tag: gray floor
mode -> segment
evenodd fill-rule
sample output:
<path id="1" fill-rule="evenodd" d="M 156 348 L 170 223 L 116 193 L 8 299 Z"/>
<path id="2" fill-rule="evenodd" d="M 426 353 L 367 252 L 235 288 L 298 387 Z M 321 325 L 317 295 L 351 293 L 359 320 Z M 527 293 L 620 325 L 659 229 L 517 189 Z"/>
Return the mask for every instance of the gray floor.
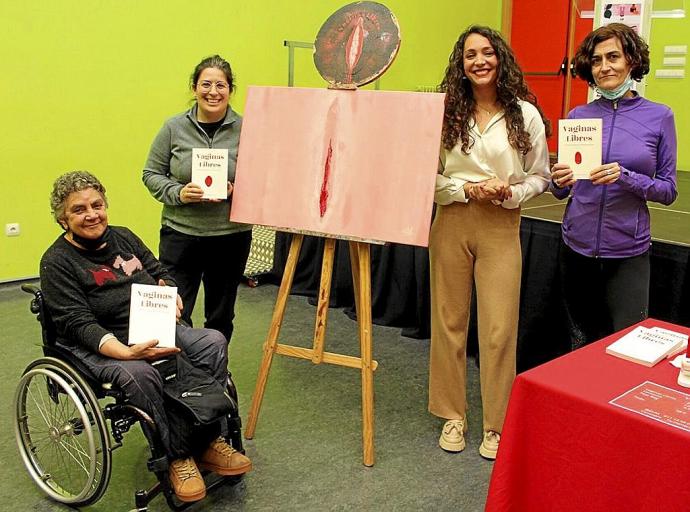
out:
<path id="1" fill-rule="evenodd" d="M 477 449 L 481 439 L 481 410 L 478 386 L 478 371 L 471 359 L 468 368 L 470 414 L 467 450 L 460 454 L 447 454 L 436 446 L 442 421 L 426 412 L 428 341 L 402 338 L 398 329 L 374 326 L 374 358 L 380 363 L 375 375 L 375 467 L 362 466 L 361 437 L 360 381 L 358 370 L 327 365 L 315 366 L 306 361 L 275 356 L 254 440 L 245 442 L 247 451 L 255 467 L 238 486 L 219 489 L 190 510 L 292 511 L 297 510 L 393 510 L 478 511 L 483 510 L 492 464 L 479 456 Z M 69 510 L 44 498 L 27 475 L 16 450 L 12 420 L 12 393 L 25 364 L 40 356 L 38 324 L 28 310 L 28 295 L 20 292 L 17 285 L 0 286 L 0 343 L 4 355 L 0 361 L 0 377 L 6 386 L 1 407 L 0 456 L 4 466 L 0 473 L 0 510 Z M 230 348 L 231 368 L 241 396 L 241 413 L 246 416 L 275 299 L 277 287 L 263 286 L 253 289 L 242 287 L 239 295 L 235 334 Z M 133 508 L 133 490 L 154 481 L 146 469 L 147 449 L 141 432 L 133 431 L 126 436 L 124 447 L 114 452 L 114 473 L 103 500 L 87 509 L 95 511 L 124 511 Z M 311 343 L 315 310 L 303 297 L 291 297 L 279 341 L 307 346 Z M 357 355 L 356 324 L 339 310 L 330 310 L 326 350 Z M 163 497 L 152 502 L 150 511 L 168 510 Z"/>

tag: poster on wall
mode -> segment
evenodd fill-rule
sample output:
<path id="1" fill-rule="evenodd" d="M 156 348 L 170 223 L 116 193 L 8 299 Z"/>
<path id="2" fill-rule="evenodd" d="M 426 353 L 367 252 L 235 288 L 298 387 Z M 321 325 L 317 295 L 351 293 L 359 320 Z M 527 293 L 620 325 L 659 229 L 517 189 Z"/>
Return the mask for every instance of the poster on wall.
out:
<path id="1" fill-rule="evenodd" d="M 639 34 L 644 35 L 642 32 L 642 24 L 644 8 L 644 2 L 613 1 L 613 2 L 603 4 L 603 8 L 600 13 L 599 26 L 603 26 L 612 23 L 622 23 L 634 29 Z"/>

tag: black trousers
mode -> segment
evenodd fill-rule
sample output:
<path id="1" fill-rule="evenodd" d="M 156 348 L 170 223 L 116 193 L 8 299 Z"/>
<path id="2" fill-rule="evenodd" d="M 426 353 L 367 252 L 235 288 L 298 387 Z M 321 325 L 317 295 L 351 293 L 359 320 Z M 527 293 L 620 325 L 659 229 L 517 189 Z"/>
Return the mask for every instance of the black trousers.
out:
<path id="1" fill-rule="evenodd" d="M 569 319 L 572 347 L 574 349 L 602 338 L 647 318 L 649 305 L 650 259 L 648 251 L 638 256 L 623 258 L 596 258 L 583 256 L 561 243 L 560 264 L 564 298 Z"/>
<path id="2" fill-rule="evenodd" d="M 233 330 L 234 308 L 238 287 L 243 275 L 250 249 L 252 235 L 250 231 L 217 236 L 192 236 L 181 233 L 163 225 L 160 231 L 160 242 L 159 251 L 161 263 L 170 271 L 178 286 L 178 292 L 183 302 L 182 319 L 192 327 L 191 318 L 201 282 L 204 286 L 205 327 L 219 330 L 230 341 Z"/>

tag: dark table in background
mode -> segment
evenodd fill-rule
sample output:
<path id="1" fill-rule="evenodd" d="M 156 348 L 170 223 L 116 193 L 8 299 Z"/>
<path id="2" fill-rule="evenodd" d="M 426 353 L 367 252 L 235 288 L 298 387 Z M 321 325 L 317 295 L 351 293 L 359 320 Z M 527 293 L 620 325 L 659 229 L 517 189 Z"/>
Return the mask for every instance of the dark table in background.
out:
<path id="1" fill-rule="evenodd" d="M 571 344 L 559 281 L 558 258 L 560 247 L 560 223 L 523 217 L 521 227 L 523 265 L 518 346 L 518 371 L 526 370 L 570 351 Z M 382 246 L 371 245 L 372 285 L 372 316 L 375 324 L 402 328 L 402 336 L 425 339 L 430 337 L 430 304 L 428 250 L 424 248 L 394 244 Z M 690 246 L 654 241 L 651 251 L 650 317 L 690 327 L 690 273 L 688 269 Z M 319 283 L 324 239 L 317 237 L 305 237 L 291 293 L 316 298 Z M 333 273 L 331 307 L 343 307 L 347 315 L 354 316 L 354 301 L 347 243 L 338 240 Z M 280 281 L 289 249 L 290 234 L 278 232 L 276 239 L 273 270 L 270 277 L 276 283 Z M 473 314 L 468 351 L 476 354 L 476 322 Z"/>

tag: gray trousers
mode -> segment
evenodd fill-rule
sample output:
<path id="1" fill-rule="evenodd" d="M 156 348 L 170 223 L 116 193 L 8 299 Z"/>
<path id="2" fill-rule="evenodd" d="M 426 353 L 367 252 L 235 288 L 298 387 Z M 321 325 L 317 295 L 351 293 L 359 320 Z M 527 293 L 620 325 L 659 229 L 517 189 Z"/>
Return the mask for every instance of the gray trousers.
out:
<path id="1" fill-rule="evenodd" d="M 207 445 L 220 431 L 220 426 L 204 427 L 202 432 L 190 424 L 184 432 L 171 432 L 170 421 L 163 399 L 163 381 L 158 371 L 145 360 L 118 360 L 95 353 L 81 346 L 63 346 L 72 352 L 92 373 L 99 382 L 111 382 L 122 389 L 130 403 L 150 414 L 156 424 L 161 442 L 171 460 L 192 455 L 198 444 Z M 176 344 L 188 357 L 194 366 L 205 371 L 215 378 L 222 386 L 226 387 L 228 362 L 227 349 L 227 339 L 219 332 L 212 329 L 197 329 L 179 325 L 176 329 Z"/>

